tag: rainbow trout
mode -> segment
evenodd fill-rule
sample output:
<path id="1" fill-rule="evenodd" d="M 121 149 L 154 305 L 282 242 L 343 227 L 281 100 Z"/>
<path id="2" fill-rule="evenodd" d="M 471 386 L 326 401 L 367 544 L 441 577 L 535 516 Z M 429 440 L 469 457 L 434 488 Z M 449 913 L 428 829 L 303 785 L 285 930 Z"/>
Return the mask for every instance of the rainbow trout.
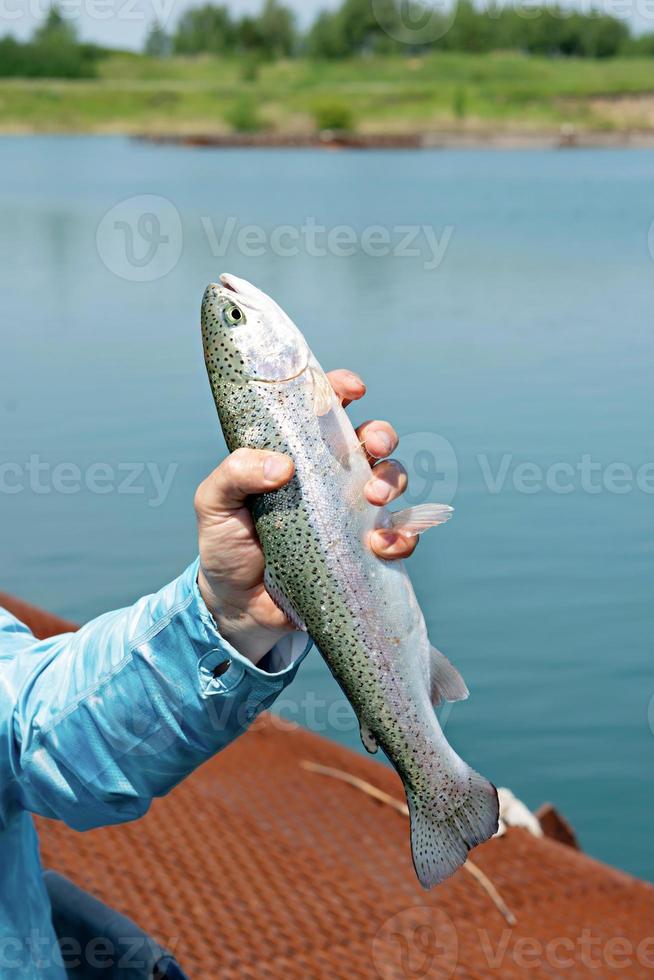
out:
<path id="1" fill-rule="evenodd" d="M 203 299 L 202 324 L 205 359 L 214 398 L 230 452 L 242 447 L 286 453 L 295 461 L 295 475 L 286 487 L 251 499 L 251 510 L 266 561 L 265 585 L 270 595 L 298 628 L 308 632 L 358 716 L 363 744 L 370 753 L 380 746 L 403 780 L 410 812 L 412 855 L 419 880 L 426 889 L 444 880 L 465 862 L 469 849 L 495 834 L 498 824 L 498 801 L 495 787 L 470 768 L 452 749 L 442 731 L 433 707 L 445 700 L 460 700 L 468 693 L 462 678 L 448 660 L 430 644 L 423 616 L 403 563 L 379 560 L 366 544 L 370 532 L 377 527 L 397 527 L 416 534 L 447 519 L 451 508 L 429 504 L 394 513 L 368 504 L 363 491 L 372 471 L 350 421 L 300 331 L 274 301 L 246 281 L 224 274 L 219 285 L 209 285 Z"/>

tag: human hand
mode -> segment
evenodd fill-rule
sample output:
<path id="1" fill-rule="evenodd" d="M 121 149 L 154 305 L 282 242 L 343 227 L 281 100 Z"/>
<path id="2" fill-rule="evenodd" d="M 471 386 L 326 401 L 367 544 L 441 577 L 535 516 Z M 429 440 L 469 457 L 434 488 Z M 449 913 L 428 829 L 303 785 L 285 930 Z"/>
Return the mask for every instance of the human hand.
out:
<path id="1" fill-rule="evenodd" d="M 278 489 L 292 478 L 295 466 L 290 458 L 282 454 L 250 449 L 239 449 L 226 458 L 198 488 L 195 503 L 199 532 L 200 564 L 198 583 L 202 597 L 215 619 L 221 635 L 255 665 L 293 626 L 269 596 L 264 585 L 264 557 L 246 501 L 249 496 Z M 356 429 L 372 467 L 371 478 L 365 489 L 367 499 L 372 505 L 383 506 L 400 496 L 407 487 L 407 476 L 400 464 L 387 458 L 396 448 L 399 440 L 391 424 L 381 421 L 369 421 Z M 374 531 L 369 540 L 372 549 L 381 559 L 396 560 L 408 557 L 416 547 L 418 538 L 393 530 Z M 365 384 L 349 371 L 337 370 L 327 376 L 345 407 L 365 394 Z"/>

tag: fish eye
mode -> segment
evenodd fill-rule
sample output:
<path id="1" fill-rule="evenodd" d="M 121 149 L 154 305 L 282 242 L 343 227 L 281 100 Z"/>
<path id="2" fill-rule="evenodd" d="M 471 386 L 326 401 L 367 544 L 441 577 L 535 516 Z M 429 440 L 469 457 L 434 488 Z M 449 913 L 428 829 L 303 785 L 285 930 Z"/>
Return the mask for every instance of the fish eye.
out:
<path id="1" fill-rule="evenodd" d="M 232 305 L 227 309 L 226 314 L 228 321 L 233 325 L 238 325 L 245 322 L 245 317 L 239 306 Z"/>

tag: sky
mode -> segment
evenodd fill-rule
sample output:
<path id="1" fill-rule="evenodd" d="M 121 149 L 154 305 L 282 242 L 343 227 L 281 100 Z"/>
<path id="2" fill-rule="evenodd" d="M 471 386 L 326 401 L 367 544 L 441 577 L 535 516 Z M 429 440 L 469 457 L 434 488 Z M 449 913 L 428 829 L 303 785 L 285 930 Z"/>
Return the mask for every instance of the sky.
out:
<path id="1" fill-rule="evenodd" d="M 76 24 L 81 38 L 109 46 L 140 50 L 151 24 L 157 19 L 171 30 L 183 11 L 190 7 L 199 5 L 206 0 L 58 0 L 58 4 L 63 13 Z M 50 5 L 50 0 L 0 0 L 0 35 L 11 34 L 21 39 L 29 37 L 37 24 L 41 22 Z M 570 0 L 570 5 L 586 11 L 592 6 L 625 19 L 638 31 L 646 30 L 654 31 L 654 0 Z M 287 5 L 296 11 L 299 23 L 304 26 L 311 22 L 318 11 L 339 5 L 339 0 L 286 0 Z M 255 12 L 260 9 L 262 0 L 219 0 L 238 14 Z M 429 0 L 437 8 L 446 5 L 447 0 Z"/>
<path id="2" fill-rule="evenodd" d="M 185 9 L 203 4 L 207 0 L 57 0 L 57 5 L 64 15 L 76 24 L 81 38 L 109 46 L 141 50 L 150 24 L 157 19 L 171 29 Z M 21 39 L 29 38 L 36 25 L 42 21 L 51 4 L 51 0 L 0 0 L 0 36 L 11 34 Z M 287 0 L 287 5 L 296 11 L 299 23 L 304 26 L 310 22 L 319 10 L 338 6 L 338 0 Z M 255 13 L 261 8 L 261 0 L 219 0 L 220 4 L 230 7 L 236 14 Z"/>

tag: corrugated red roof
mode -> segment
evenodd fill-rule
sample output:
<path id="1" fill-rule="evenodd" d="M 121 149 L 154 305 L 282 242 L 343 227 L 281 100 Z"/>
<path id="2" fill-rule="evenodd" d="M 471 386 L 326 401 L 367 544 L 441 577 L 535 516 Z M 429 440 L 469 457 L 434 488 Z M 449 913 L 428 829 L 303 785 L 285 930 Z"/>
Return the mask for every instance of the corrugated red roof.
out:
<path id="1" fill-rule="evenodd" d="M 406 818 L 347 784 L 301 768 L 304 759 L 349 772 L 402 800 L 402 790 L 395 772 L 376 762 L 264 714 L 250 732 L 161 801 L 139 823 L 78 834 L 55 822 L 38 820 L 44 861 L 131 917 L 174 952 L 193 980 L 281 978 L 285 980 L 373 978 L 600 977 L 651 978 L 654 966 L 654 888 L 558 842 L 516 830 L 473 851 L 473 860 L 492 881 L 518 920 L 511 928 L 476 880 L 464 871 L 428 894 L 418 886 L 411 862 Z"/>
<path id="2" fill-rule="evenodd" d="M 50 613 L 40 610 L 21 600 L 0 592 L 0 607 L 10 610 L 20 621 L 28 625 L 37 638 L 44 638 L 77 629 L 76 625 Z"/>

